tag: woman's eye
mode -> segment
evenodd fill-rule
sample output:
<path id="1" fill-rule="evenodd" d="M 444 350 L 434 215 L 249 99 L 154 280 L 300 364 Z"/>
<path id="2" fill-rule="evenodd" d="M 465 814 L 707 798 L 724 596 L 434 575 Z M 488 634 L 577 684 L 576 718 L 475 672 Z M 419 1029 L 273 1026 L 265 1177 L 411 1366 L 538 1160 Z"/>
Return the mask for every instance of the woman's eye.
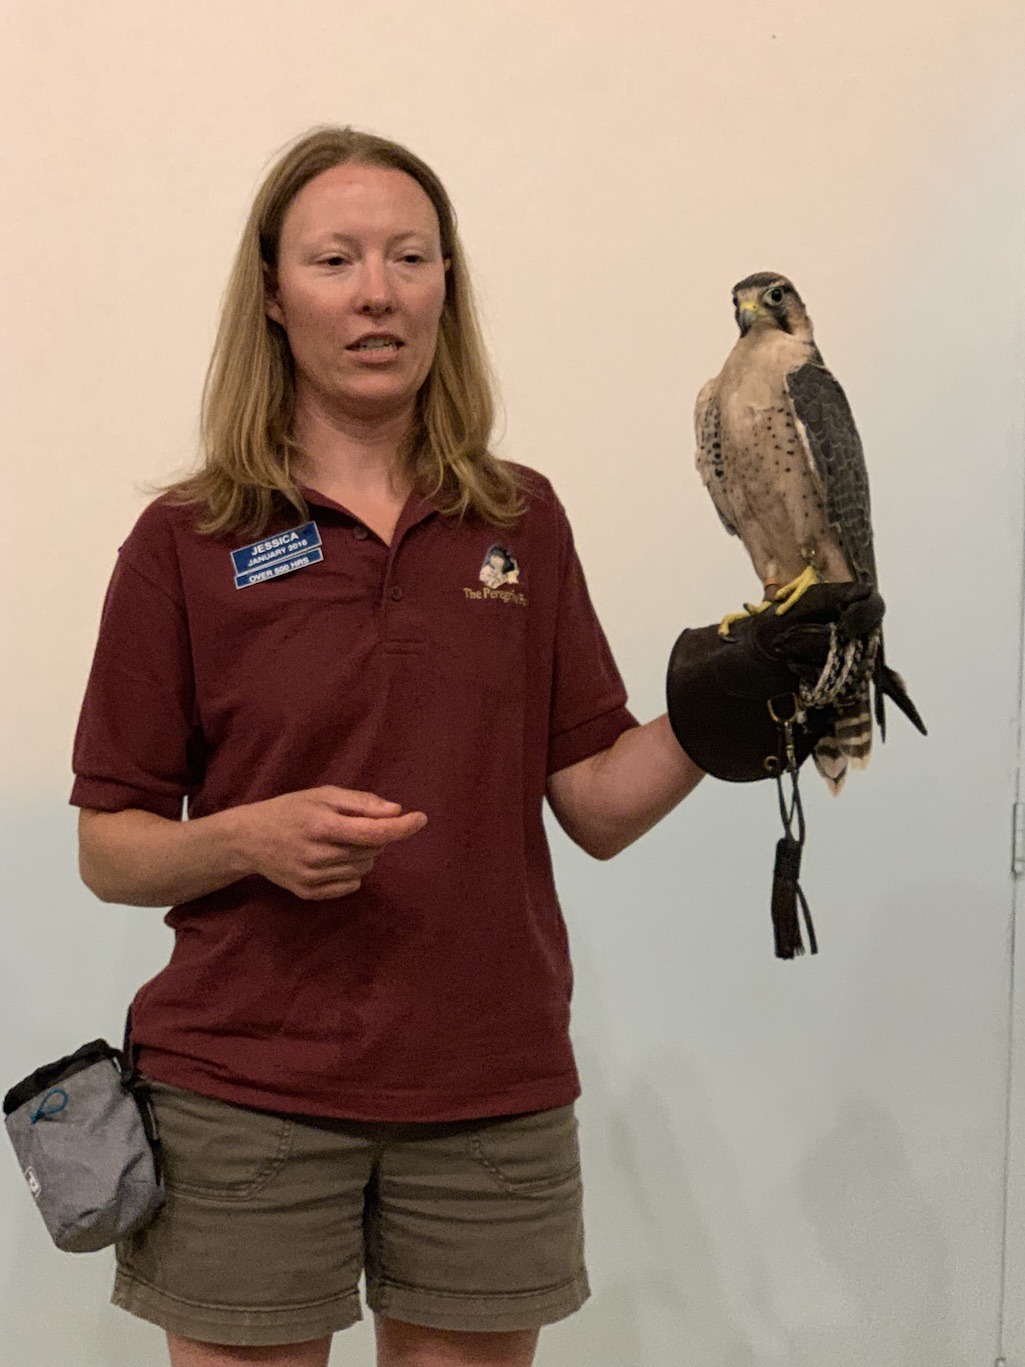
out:
<path id="1" fill-rule="evenodd" d="M 424 258 L 420 255 L 416 253 L 407 253 L 403 255 L 402 259 L 405 263 L 414 264 L 422 262 Z"/>
<path id="2" fill-rule="evenodd" d="M 344 264 L 346 259 L 343 257 L 336 254 L 322 260 L 322 264 L 329 265 L 340 264 Z"/>

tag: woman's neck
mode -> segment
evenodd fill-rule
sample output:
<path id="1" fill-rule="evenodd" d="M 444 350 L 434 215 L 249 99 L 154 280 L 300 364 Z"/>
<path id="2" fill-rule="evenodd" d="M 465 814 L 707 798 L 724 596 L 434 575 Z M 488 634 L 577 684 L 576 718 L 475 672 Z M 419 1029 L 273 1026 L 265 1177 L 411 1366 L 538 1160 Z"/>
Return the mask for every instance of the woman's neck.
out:
<path id="1" fill-rule="evenodd" d="M 406 472 L 399 467 L 398 450 L 413 418 L 412 404 L 400 412 L 383 417 L 369 417 L 333 412 L 305 396 L 296 407 L 295 437 L 303 453 L 296 472 L 302 482 L 344 502 L 341 496 L 404 499 L 410 490 Z"/>

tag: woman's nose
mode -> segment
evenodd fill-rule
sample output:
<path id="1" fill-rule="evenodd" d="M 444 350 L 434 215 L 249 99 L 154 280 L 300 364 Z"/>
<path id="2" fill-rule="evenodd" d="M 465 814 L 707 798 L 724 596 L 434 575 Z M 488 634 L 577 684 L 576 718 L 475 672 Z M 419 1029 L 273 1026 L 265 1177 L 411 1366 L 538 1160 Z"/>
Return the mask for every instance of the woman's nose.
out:
<path id="1" fill-rule="evenodd" d="M 359 279 L 358 306 L 360 311 L 376 313 L 388 311 L 394 305 L 394 289 L 383 258 L 368 256 L 363 261 Z"/>

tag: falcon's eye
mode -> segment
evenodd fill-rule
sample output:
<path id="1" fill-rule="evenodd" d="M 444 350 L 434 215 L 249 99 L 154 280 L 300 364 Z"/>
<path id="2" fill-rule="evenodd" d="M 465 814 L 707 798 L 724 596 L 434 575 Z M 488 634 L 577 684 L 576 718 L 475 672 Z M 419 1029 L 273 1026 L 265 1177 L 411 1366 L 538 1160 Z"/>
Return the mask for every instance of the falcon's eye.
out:
<path id="1" fill-rule="evenodd" d="M 770 302 L 777 305 L 783 302 L 784 294 L 784 289 L 778 286 L 769 291 L 768 296 Z"/>

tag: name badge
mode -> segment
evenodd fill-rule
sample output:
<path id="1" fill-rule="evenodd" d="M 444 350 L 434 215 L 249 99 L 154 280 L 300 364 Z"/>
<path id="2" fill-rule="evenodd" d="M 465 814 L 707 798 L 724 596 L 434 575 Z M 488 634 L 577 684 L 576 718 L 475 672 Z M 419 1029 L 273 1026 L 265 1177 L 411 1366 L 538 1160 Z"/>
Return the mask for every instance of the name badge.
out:
<path id="1" fill-rule="evenodd" d="M 234 572 L 235 587 L 239 589 L 282 576 L 323 560 L 321 536 L 315 522 L 311 521 L 306 524 L 231 552 Z"/>

